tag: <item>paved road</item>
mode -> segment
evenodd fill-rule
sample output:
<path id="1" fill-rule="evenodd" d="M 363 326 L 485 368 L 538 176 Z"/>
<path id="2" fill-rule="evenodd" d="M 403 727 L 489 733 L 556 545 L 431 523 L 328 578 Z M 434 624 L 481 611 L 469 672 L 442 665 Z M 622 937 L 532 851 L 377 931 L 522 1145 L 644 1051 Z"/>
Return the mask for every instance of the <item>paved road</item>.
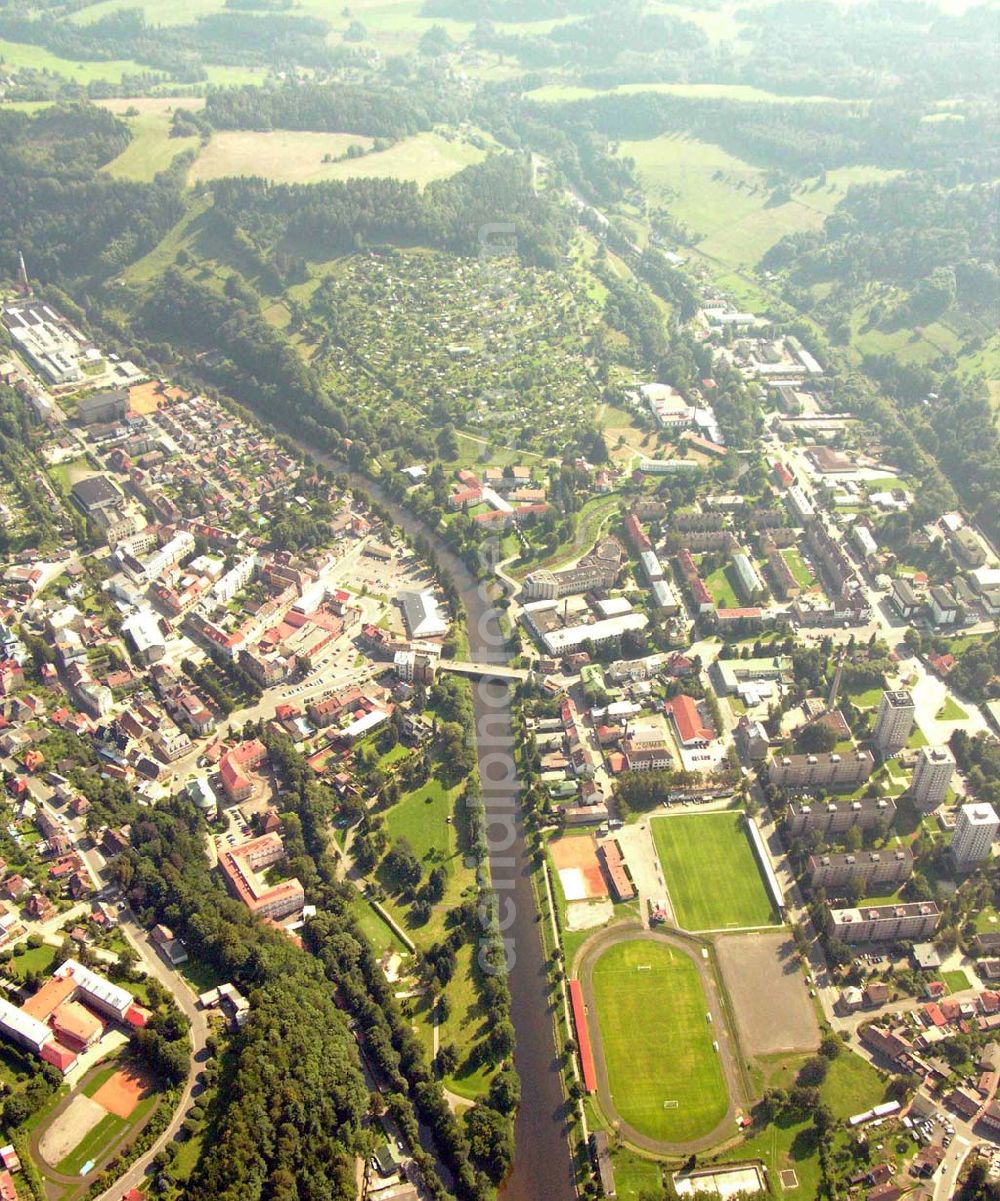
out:
<path id="1" fill-rule="evenodd" d="M 967 1138 L 957 1133 L 952 1145 L 948 1150 L 947 1156 L 938 1172 L 934 1187 L 934 1201 L 948 1201 L 955 1196 L 958 1177 L 965 1159 L 971 1150 L 971 1144 Z"/>

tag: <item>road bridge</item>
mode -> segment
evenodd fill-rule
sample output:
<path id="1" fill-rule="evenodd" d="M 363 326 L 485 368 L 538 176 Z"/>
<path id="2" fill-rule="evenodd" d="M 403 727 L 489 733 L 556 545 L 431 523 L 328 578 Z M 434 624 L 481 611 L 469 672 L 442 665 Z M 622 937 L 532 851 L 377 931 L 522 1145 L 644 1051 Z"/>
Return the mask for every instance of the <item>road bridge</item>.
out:
<path id="1" fill-rule="evenodd" d="M 530 673 L 525 669 L 512 668 L 501 664 L 491 664 L 473 661 L 447 660 L 443 659 L 439 662 L 439 671 L 448 672 L 474 678 L 493 680 L 513 684 L 526 681 Z"/>

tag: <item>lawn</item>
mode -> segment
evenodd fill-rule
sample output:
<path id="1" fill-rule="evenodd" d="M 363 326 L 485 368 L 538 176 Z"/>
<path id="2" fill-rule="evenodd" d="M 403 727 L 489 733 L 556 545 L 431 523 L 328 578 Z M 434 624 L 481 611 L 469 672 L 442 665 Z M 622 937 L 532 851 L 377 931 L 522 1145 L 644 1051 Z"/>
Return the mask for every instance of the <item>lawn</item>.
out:
<path id="1" fill-rule="evenodd" d="M 449 822 L 460 787 L 446 789 L 438 778 L 433 778 L 412 793 L 405 794 L 402 800 L 385 813 L 387 830 L 393 843 L 402 838 L 407 839 L 415 857 L 426 865 L 432 866 L 438 862 L 448 862 L 456 853 L 453 827 Z"/>
<path id="2" fill-rule="evenodd" d="M 434 180 L 447 177 L 485 158 L 486 152 L 458 136 L 450 138 L 438 132 L 425 132 L 404 139 L 387 149 L 350 159 L 343 157 L 350 145 L 359 145 L 367 150 L 372 146 L 373 138 L 353 134 L 292 131 L 225 131 L 214 135 L 210 143 L 200 154 L 191 171 L 192 183 L 228 176 L 255 175 L 286 183 L 308 183 L 355 178 L 393 178 L 413 181 L 423 186 Z"/>
<path id="3" fill-rule="evenodd" d="M 424 925 L 413 924 L 408 907 L 397 894 L 388 896 L 383 905 L 423 951 L 444 936 L 447 914 L 459 904 L 474 881 L 474 871 L 466 865 L 461 839 L 462 817 L 455 814 L 455 804 L 462 785 L 447 789 L 434 777 L 428 783 L 406 795 L 384 815 L 392 843 L 404 838 L 424 868 L 424 879 L 433 867 L 441 865 L 448 875 L 443 898 Z M 471 1053 L 485 1032 L 474 971 L 473 945 L 465 941 L 456 952 L 456 970 L 446 989 L 451 1014 L 439 1031 L 441 1044 L 452 1043 L 459 1055 L 455 1075 L 446 1078 L 447 1086 L 460 1095 L 473 1099 L 487 1091 L 492 1073 L 483 1070 Z M 371 909 L 357 907 L 359 922 L 377 950 L 400 949 L 397 940 Z M 427 1050 L 431 1052 L 433 1023 L 426 1001 L 419 1001 L 415 1009 L 415 1025 Z M 376 873 L 385 888 L 393 884 L 384 869 Z"/>
<path id="4" fill-rule="evenodd" d="M 915 750 L 929 744 L 926 736 L 920 726 L 915 723 L 906 744 L 906 748 L 910 750 Z"/>
<path id="5" fill-rule="evenodd" d="M 711 594 L 718 608 L 738 608 L 741 604 L 735 584 L 735 573 L 730 564 L 725 564 L 709 574 L 705 581 L 706 586 Z"/>
<path id="6" fill-rule="evenodd" d="M 42 975 L 48 974 L 59 948 L 46 944 L 36 948 L 27 947 L 23 955 L 13 954 L 8 966 L 11 971 L 18 979 L 23 980 L 30 971 Z"/>
<path id="7" fill-rule="evenodd" d="M 968 716 L 967 712 L 948 694 L 943 705 L 936 715 L 936 720 L 944 722 L 957 722 L 967 720 Z"/>
<path id="8" fill-rule="evenodd" d="M 781 552 L 797 584 L 802 588 L 810 588 L 814 582 L 814 577 L 798 549 L 794 547 L 789 547 Z"/>
<path id="9" fill-rule="evenodd" d="M 616 1194 L 619 1201 L 641 1201 L 642 1197 L 662 1197 L 663 1166 L 660 1162 L 644 1158 L 627 1148 L 623 1147 L 612 1150 L 612 1160 L 615 1178 Z"/>
<path id="10" fill-rule="evenodd" d="M 871 1108 L 885 1100 L 885 1083 L 875 1068 L 867 1061 L 852 1051 L 844 1049 L 830 1064 L 826 1078 L 821 1087 L 822 1100 L 828 1105 L 836 1118 L 843 1119 Z"/>
<path id="11" fill-rule="evenodd" d="M 669 946 L 637 939 L 608 948 L 594 964 L 592 978 L 602 1047 L 607 1065 L 610 1089 L 619 1115 L 634 1128 L 651 1138 L 679 1142 L 709 1133 L 722 1120 L 729 1105 L 720 1059 L 713 1048 L 713 1028 L 706 1020 L 707 1005 L 696 966 L 687 955 Z M 677 1107 L 664 1108 L 666 1101 L 678 1101 Z"/>
<path id="12" fill-rule="evenodd" d="M 939 975 L 941 981 L 948 987 L 949 993 L 953 993 L 965 991 L 971 987 L 971 983 L 967 974 L 964 969 L 959 968 L 957 969 L 942 971 Z"/>
<path id="13" fill-rule="evenodd" d="M 722 1161 L 762 1159 L 768 1167 L 772 1180 L 777 1180 L 779 1172 L 786 1169 L 794 1170 L 798 1178 L 798 1187 L 788 1195 L 806 1201 L 819 1196 L 820 1174 L 818 1151 L 818 1137 L 811 1119 L 801 1120 L 784 1120 L 774 1123 L 721 1157 Z"/>
<path id="14" fill-rule="evenodd" d="M 681 927 L 693 931 L 770 925 L 776 920 L 746 831 L 743 812 L 725 811 L 654 818 L 651 823 L 653 838 L 677 921 Z"/>
<path id="15" fill-rule="evenodd" d="M 81 456 L 74 459 L 62 461 L 56 464 L 49 465 L 46 470 L 56 487 L 65 497 L 69 496 L 71 488 L 78 482 L 94 472 L 87 458 Z"/>
<path id="16" fill-rule="evenodd" d="M 575 517 L 575 531 L 573 537 L 545 559 L 518 566 L 510 572 L 514 578 L 521 579 L 531 572 L 540 568 L 555 570 L 579 559 L 591 549 L 607 523 L 618 512 L 619 498 L 614 495 L 593 497 L 584 503 Z"/>
<path id="17" fill-rule="evenodd" d="M 187 961 L 180 965 L 177 969 L 195 993 L 200 994 L 217 987 L 225 982 L 225 978 L 210 964 L 196 958 L 189 957 Z"/>
<path id="18" fill-rule="evenodd" d="M 353 908 L 355 919 L 378 956 L 389 950 L 405 953 L 405 946 L 391 928 L 359 894 Z"/>

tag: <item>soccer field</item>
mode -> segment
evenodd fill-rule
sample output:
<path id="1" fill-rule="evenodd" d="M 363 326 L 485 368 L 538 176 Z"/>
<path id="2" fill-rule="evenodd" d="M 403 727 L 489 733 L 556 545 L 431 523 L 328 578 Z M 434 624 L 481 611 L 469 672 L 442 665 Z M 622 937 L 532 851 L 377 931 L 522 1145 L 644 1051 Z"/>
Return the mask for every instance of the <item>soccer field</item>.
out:
<path id="1" fill-rule="evenodd" d="M 651 829 L 677 922 L 681 928 L 698 931 L 766 925 L 776 923 L 776 918 L 746 831 L 743 812 L 723 811 L 651 819 Z"/>
<path id="2" fill-rule="evenodd" d="M 668 1142 L 681 1142 L 708 1134 L 724 1118 L 728 1107 L 728 1095 L 719 1055 L 713 1050 L 713 1039 L 720 1034 L 707 1019 L 707 1005 L 696 966 L 687 955 L 669 946 L 641 938 L 611 946 L 594 963 L 592 979 L 600 1037 L 614 1105 L 622 1119 L 645 1136 Z"/>

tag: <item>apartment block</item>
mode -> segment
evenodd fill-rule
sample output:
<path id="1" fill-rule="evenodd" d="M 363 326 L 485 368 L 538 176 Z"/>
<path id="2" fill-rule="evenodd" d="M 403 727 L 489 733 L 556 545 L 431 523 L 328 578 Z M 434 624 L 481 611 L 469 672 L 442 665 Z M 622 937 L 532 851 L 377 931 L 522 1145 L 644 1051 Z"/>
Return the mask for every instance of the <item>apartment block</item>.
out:
<path id="1" fill-rule="evenodd" d="M 810 856 L 808 863 L 808 880 L 811 888 L 842 888 L 856 881 L 867 891 L 888 886 L 897 886 L 909 879 L 913 871 L 913 855 L 909 849 L 832 853 Z"/>
<path id="2" fill-rule="evenodd" d="M 895 817 L 896 809 L 894 802 L 888 798 L 872 798 L 864 797 L 859 799 L 816 803 L 797 802 L 789 805 L 785 816 L 786 828 L 792 836 L 815 832 L 825 836 L 842 834 L 855 827 L 863 831 L 890 826 Z"/>
<path id="3" fill-rule="evenodd" d="M 941 915 L 937 905 L 932 902 L 914 902 L 902 904 L 893 904 L 856 908 L 830 909 L 828 919 L 828 933 L 849 944 L 871 942 L 917 941 L 931 938 L 937 930 Z"/>
<path id="4" fill-rule="evenodd" d="M 226 851 L 220 855 L 219 864 L 231 892 L 252 912 L 275 920 L 302 909 L 304 902 L 304 888 L 296 877 L 269 885 L 263 874 L 271 866 L 285 860 L 286 854 L 280 834 L 269 833 Z"/>
<path id="5" fill-rule="evenodd" d="M 869 778 L 874 770 L 874 758 L 869 750 L 863 749 L 842 753 L 796 754 L 771 758 L 768 769 L 769 779 L 772 784 L 791 789 L 806 789 L 816 787 L 836 788 L 855 787 Z"/>

